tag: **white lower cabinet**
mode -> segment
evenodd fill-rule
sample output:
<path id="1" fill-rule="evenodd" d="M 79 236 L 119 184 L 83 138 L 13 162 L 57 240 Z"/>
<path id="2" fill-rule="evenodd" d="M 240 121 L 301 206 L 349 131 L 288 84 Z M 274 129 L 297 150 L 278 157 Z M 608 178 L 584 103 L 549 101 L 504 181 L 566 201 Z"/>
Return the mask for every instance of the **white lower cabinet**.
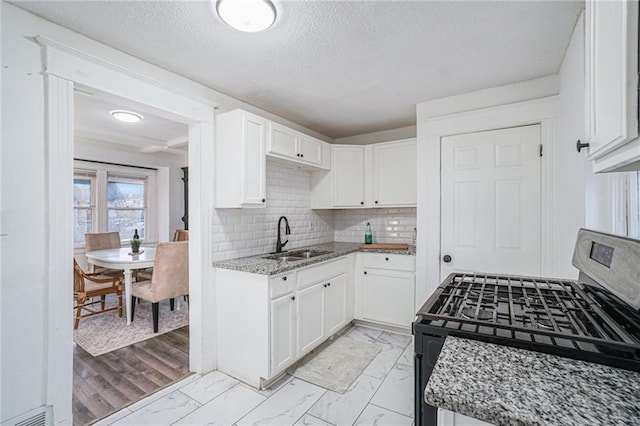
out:
<path id="1" fill-rule="evenodd" d="M 258 389 L 279 375 L 287 368 L 350 322 L 353 318 L 353 310 L 348 308 L 353 302 L 353 287 L 347 278 L 353 276 L 353 255 L 349 255 L 275 276 L 269 276 L 219 268 L 216 269 L 217 297 L 218 369 Z"/>
<path id="2" fill-rule="evenodd" d="M 271 365 L 270 372 L 275 373 L 283 370 L 289 365 L 295 361 L 296 355 L 296 335 L 295 330 L 296 320 L 295 316 L 296 310 L 296 296 L 292 293 L 271 301 L 271 325 L 270 329 L 271 337 Z"/>
<path id="3" fill-rule="evenodd" d="M 323 284 L 319 283 L 298 292 L 297 299 L 298 316 L 297 319 L 297 354 L 302 355 L 308 352 L 322 342 L 325 336 L 324 329 L 324 289 Z"/>
<path id="4" fill-rule="evenodd" d="M 414 289 L 415 275 L 414 256 L 360 253 L 358 261 L 358 271 L 356 281 L 356 318 L 368 321 L 410 329 L 415 317 L 415 294 Z"/>
<path id="5" fill-rule="evenodd" d="M 342 328 L 349 320 L 347 306 L 347 289 L 346 274 L 340 274 L 329 281 L 325 290 L 325 298 L 324 296 L 325 307 L 324 311 L 325 333 L 327 336 L 331 336 Z"/>
<path id="6" fill-rule="evenodd" d="M 414 318 L 414 275 L 410 273 L 377 269 L 368 269 L 364 271 L 363 302 L 363 319 L 410 328 Z"/>

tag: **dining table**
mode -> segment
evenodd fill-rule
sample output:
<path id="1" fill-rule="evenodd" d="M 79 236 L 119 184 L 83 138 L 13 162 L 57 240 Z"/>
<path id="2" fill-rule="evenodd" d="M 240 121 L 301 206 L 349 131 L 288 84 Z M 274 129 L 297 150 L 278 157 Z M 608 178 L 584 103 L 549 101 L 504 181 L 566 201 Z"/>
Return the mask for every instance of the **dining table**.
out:
<path id="1" fill-rule="evenodd" d="M 124 272 L 124 294 L 126 310 L 126 317 L 127 325 L 131 324 L 131 299 L 133 280 L 133 270 L 151 268 L 154 264 L 156 248 L 152 247 L 143 247 L 138 254 L 132 253 L 130 248 L 120 248 L 91 251 L 86 253 L 87 261 L 91 264 L 111 269 L 122 269 Z"/>

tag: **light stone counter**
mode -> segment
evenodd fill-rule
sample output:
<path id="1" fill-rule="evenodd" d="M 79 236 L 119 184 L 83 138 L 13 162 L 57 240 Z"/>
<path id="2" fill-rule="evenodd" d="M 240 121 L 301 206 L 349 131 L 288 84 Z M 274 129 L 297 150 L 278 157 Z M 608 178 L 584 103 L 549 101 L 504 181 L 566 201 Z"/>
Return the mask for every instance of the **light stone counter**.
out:
<path id="1" fill-rule="evenodd" d="M 424 393 L 425 401 L 431 405 L 473 417 L 490 423 L 503 425 L 640 425 L 640 373 L 572 359 L 472 340 L 453 337 L 447 337 Z"/>
<path id="2" fill-rule="evenodd" d="M 409 250 L 395 250 L 371 249 L 361 250 L 358 243 L 352 243 L 334 242 L 292 249 L 289 251 L 308 250 L 314 250 L 329 251 L 330 253 L 312 258 L 298 261 L 287 261 L 264 259 L 265 254 L 216 262 L 212 265 L 217 268 L 228 269 L 264 275 L 274 275 L 318 263 L 359 251 L 370 253 L 385 253 L 394 254 L 415 255 L 415 248 L 409 245 Z"/>

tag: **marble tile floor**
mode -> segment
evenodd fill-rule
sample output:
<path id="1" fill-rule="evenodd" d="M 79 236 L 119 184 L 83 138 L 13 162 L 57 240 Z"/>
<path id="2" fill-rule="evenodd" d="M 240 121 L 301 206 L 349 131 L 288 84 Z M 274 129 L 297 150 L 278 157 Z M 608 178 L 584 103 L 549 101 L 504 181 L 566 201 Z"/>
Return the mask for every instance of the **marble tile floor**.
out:
<path id="1" fill-rule="evenodd" d="M 337 393 L 288 375 L 274 384 L 272 388 L 260 392 L 216 370 L 203 376 L 193 375 L 162 390 L 96 423 L 100 426 L 114 425 L 118 426 L 125 425 L 137 426 L 148 425 L 160 426 L 169 425 L 292 425 L 376 425 L 411 426 L 413 422 L 413 387 L 412 336 L 404 335 L 355 325 L 343 335 L 359 340 L 374 343 L 381 346 L 381 351 L 344 394 Z"/>

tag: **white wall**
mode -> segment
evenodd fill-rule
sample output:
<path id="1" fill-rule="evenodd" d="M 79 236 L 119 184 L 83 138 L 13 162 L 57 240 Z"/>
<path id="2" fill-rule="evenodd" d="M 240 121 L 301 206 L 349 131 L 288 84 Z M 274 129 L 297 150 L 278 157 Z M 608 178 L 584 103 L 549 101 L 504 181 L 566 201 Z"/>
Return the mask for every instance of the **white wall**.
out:
<path id="1" fill-rule="evenodd" d="M 2 380 L 0 384 L 2 397 L 0 415 L 2 421 L 45 403 L 46 325 L 44 320 L 48 307 L 46 301 L 45 263 L 46 235 L 45 210 L 45 154 L 43 78 L 40 73 L 42 68 L 39 46 L 23 37 L 22 30 L 27 24 L 2 2 L 2 67 L 2 154 L 0 169 L 2 186 L 0 194 L 1 230 L 1 287 L 2 297 L 0 311 L 2 329 L 0 334 L 2 354 L 1 370 Z"/>
<path id="2" fill-rule="evenodd" d="M 551 266 L 551 275 L 575 279 L 578 271 L 571 265 L 573 250 L 578 229 L 585 224 L 585 174 L 589 169 L 586 152 L 578 153 L 575 146 L 578 139 L 585 140 L 586 134 L 585 111 L 584 46 L 584 13 L 577 22 L 560 70 L 559 113 L 557 131 L 557 143 L 553 148 L 552 174 L 555 181 L 553 199 L 553 244 L 556 251 Z"/>

